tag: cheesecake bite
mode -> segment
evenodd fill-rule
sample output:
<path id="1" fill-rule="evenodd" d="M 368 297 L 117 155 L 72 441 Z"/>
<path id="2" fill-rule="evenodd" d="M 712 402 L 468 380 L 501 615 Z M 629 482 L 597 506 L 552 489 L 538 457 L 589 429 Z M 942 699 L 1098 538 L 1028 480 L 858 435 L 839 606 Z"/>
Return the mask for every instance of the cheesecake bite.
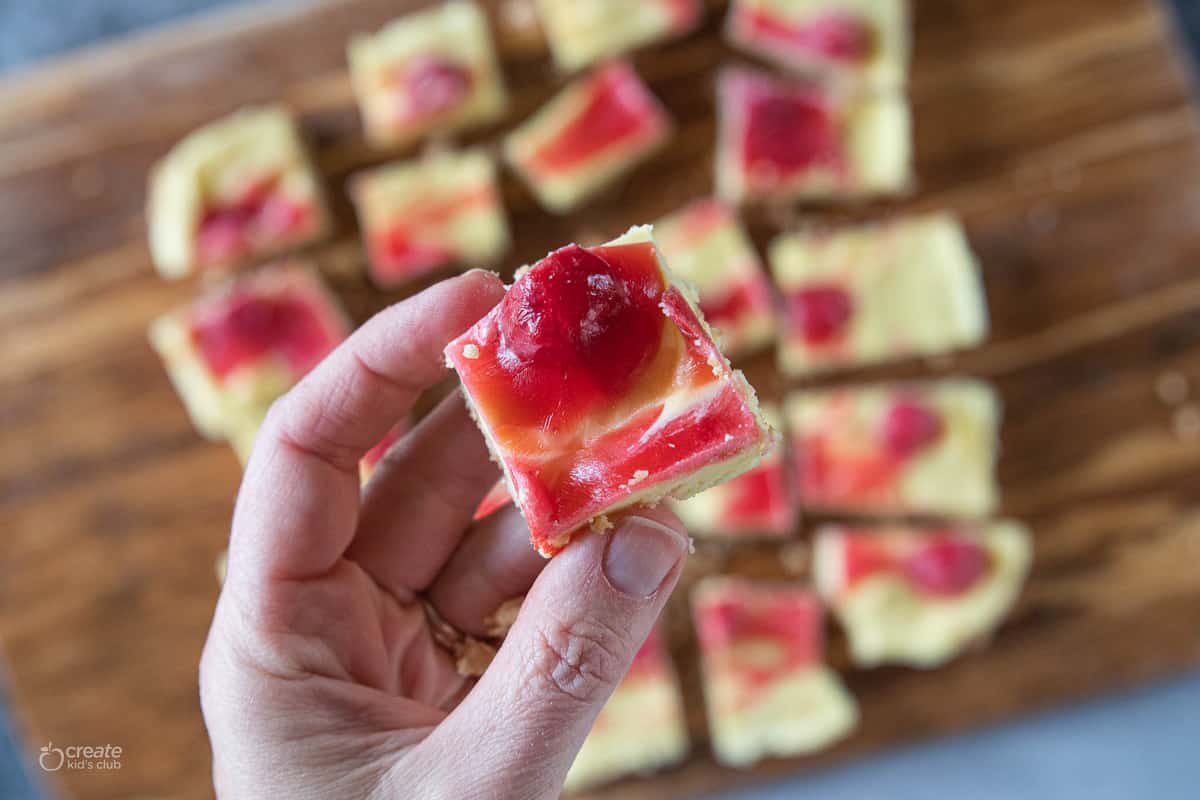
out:
<path id="1" fill-rule="evenodd" d="M 473 1 L 453 0 L 401 17 L 373 35 L 356 37 L 348 47 L 351 76 L 369 142 L 380 147 L 401 147 L 429 133 L 442 133 L 496 121 L 506 111 L 507 97 L 484 13 Z"/>
<path id="2" fill-rule="evenodd" d="M 499 192 L 493 159 L 481 149 L 458 153 L 450 152 L 435 153 L 414 161 L 391 164 L 359 174 L 352 180 L 351 189 L 369 259 L 372 281 L 381 288 L 394 288 L 413 278 L 454 265 L 480 267 L 492 265 L 506 252 L 510 241 Z"/>
<path id="3" fill-rule="evenodd" d="M 158 272 L 168 278 L 179 278 L 195 272 L 239 267 L 314 241 L 324 235 L 330 225 L 319 182 L 290 115 L 279 107 L 247 109 L 198 129 L 181 141 L 151 170 L 147 211 L 151 253 Z"/>
<path id="4" fill-rule="evenodd" d="M 816 752 L 847 736 L 858 722 L 857 705 L 834 670 L 824 663 L 823 611 L 817 595 L 807 588 L 784 584 L 756 583 L 734 578 L 706 578 L 692 593 L 692 609 L 700 646 L 705 699 L 715 759 L 726 766 L 747 767 L 767 756 L 790 756 Z"/>
<path id="5" fill-rule="evenodd" d="M 702 537 L 756 538 L 787 536 L 795 530 L 800 515 L 798 500 L 785 455 L 785 441 L 765 455 L 757 467 L 683 501 L 675 501 L 671 506 L 692 534 Z M 781 416 L 774 406 L 763 404 L 761 411 L 763 417 L 774 430 L 783 431 Z"/>
<path id="6" fill-rule="evenodd" d="M 709 325 L 717 332 L 722 352 L 734 359 L 754 352 L 770 344 L 775 334 L 776 322 L 770 286 L 757 253 L 732 208 L 716 198 L 704 198 L 694 202 L 657 223 L 655 234 L 673 271 L 696 287 L 701 308 Z"/>
<path id="7" fill-rule="evenodd" d="M 772 272 L 783 299 L 783 321 L 778 356 L 780 369 L 784 374 L 800 376 L 841 367 L 858 366 L 909 357 L 938 355 L 980 344 L 989 331 L 986 298 L 978 264 L 957 219 L 944 213 L 902 218 L 887 223 L 861 225 L 823 233 L 796 233 L 780 235 L 771 245 L 769 255 Z"/>
<path id="8" fill-rule="evenodd" d="M 689 741 L 678 681 L 661 631 L 656 627 L 638 652 L 629 670 L 600 713 L 566 777 L 564 791 L 575 792 L 629 775 L 644 774 L 681 762 L 688 752 Z"/>
<path id="9" fill-rule="evenodd" d="M 585 248 L 572 244 L 553 252 L 521 274 L 495 309 L 446 348 L 447 360 L 459 373 L 467 401 L 531 530 L 533 544 L 546 557 L 558 552 L 581 526 L 608 527 L 607 514 L 639 504 L 653 505 L 668 495 L 682 499 L 754 467 L 772 442 L 773 434 L 759 415 L 753 389 L 720 353 L 687 288 L 677 283 L 662 261 L 648 226 L 641 226 L 602 246 Z"/>
<path id="10" fill-rule="evenodd" d="M 702 0 L 538 0 L 539 16 L 556 63 L 563 71 L 570 71 L 630 50 L 686 33 L 695 27 L 704 14 Z"/>
<path id="11" fill-rule="evenodd" d="M 893 91 L 869 91 L 813 81 L 779 79 L 761 71 L 727 66 L 718 77 L 718 139 L 715 172 L 718 195 L 733 204 L 750 200 L 817 200 L 840 201 L 905 192 L 911 181 L 911 127 L 908 105 L 901 93 Z"/>
<path id="12" fill-rule="evenodd" d="M 641 162 L 666 141 L 672 128 L 666 111 L 626 61 L 616 61 L 597 68 L 567 86 L 504 140 L 504 155 L 548 211 L 559 213 L 570 211 Z"/>
<path id="13" fill-rule="evenodd" d="M 863 386 L 795 392 L 786 402 L 785 415 L 794 449 L 801 503 L 804 508 L 860 513 L 898 513 L 973 517 L 984 516 L 995 508 L 997 496 L 995 469 L 1000 403 L 995 391 L 986 383 L 961 378 L 919 383 Z"/>
<path id="14" fill-rule="evenodd" d="M 283 394 L 349 335 L 351 326 L 343 311 L 312 268 L 293 261 L 267 267 L 210 291 L 191 304 L 159 318 L 150 326 L 149 339 L 161 358 L 197 429 L 208 438 L 229 440 L 243 457 L 248 456 L 253 438 L 271 403 Z"/>
<path id="15" fill-rule="evenodd" d="M 999 625 L 1014 603 L 1026 578 L 1032 557 L 1029 531 L 1020 523 L 1005 521 L 984 524 L 931 527 L 892 525 L 871 528 L 828 525 L 818 531 L 814 552 L 815 579 L 819 590 L 846 631 L 853 660 L 859 665 L 901 664 L 925 668 L 939 666 L 985 638 Z"/>
<path id="16" fill-rule="evenodd" d="M 905 82 L 910 48 L 910 25 L 906 0 L 733 0 L 725 27 L 726 36 L 734 45 L 786 68 L 809 74 L 864 83 L 876 88 L 898 87 Z"/>

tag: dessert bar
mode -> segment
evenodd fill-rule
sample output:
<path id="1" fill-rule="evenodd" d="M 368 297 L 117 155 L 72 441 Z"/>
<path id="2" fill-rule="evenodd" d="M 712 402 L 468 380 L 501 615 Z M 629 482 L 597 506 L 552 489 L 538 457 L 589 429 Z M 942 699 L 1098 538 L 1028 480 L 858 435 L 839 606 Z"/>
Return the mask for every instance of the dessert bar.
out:
<path id="1" fill-rule="evenodd" d="M 830 525 L 818 531 L 814 553 L 814 568 L 817 587 L 847 632 L 853 661 L 861 667 L 892 663 L 921 667 L 937 667 L 988 635 L 1008 613 L 1022 587 L 1031 562 L 1032 551 L 1029 531 L 1017 522 L 1003 521 L 976 525 L 961 524 L 933 527 L 891 525 L 872 528 Z"/>
<path id="2" fill-rule="evenodd" d="M 834 670 L 824 663 L 823 609 L 815 593 L 806 588 L 784 584 L 756 583 L 734 578 L 706 578 L 692 593 L 692 608 L 700 645 L 704 691 L 714 754 L 724 766 L 746 767 L 767 756 L 788 756 L 816 752 L 847 736 L 858 721 L 857 705 Z"/>
<path id="3" fill-rule="evenodd" d="M 720 353 L 687 287 L 679 284 L 663 263 L 649 226 L 641 226 L 602 246 L 585 248 L 573 244 L 554 251 L 521 274 L 495 309 L 445 349 L 449 363 L 458 371 L 467 400 L 531 530 L 534 545 L 546 557 L 558 552 L 581 526 L 608 527 L 607 514 L 638 504 L 654 504 L 669 495 L 682 499 L 754 467 L 774 439 L 758 412 L 754 390 Z"/>
<path id="4" fill-rule="evenodd" d="M 351 76 L 369 142 L 379 147 L 401 147 L 429 133 L 442 133 L 496 121 L 507 109 L 507 96 L 492 45 L 486 17 L 474 2 L 451 0 L 395 20 L 375 34 L 356 37 L 348 47 Z"/>
<path id="5" fill-rule="evenodd" d="M 178 278 L 202 270 L 227 269 L 251 263 L 310 242 L 324 235 L 330 223 L 318 180 L 290 115 L 279 107 L 246 109 L 198 129 L 177 144 L 151 171 L 147 212 L 151 253 L 158 271 L 167 278 Z"/>
<path id="6" fill-rule="evenodd" d="M 505 158 L 524 179 L 545 208 L 556 213 L 566 213 L 627 172 L 661 146 L 671 133 L 671 122 L 665 110 L 627 62 L 617 61 L 599 67 L 571 83 L 504 140 Z"/>

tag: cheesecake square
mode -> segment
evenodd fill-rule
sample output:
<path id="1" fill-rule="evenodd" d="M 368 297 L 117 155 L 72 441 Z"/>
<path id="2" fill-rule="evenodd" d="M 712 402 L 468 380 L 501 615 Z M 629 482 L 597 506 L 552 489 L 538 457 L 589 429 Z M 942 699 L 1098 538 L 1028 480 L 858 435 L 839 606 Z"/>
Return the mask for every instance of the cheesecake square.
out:
<path id="1" fill-rule="evenodd" d="M 995 474 L 1001 406 L 995 391 L 986 383 L 964 378 L 916 383 L 871 385 L 795 392 L 786 401 L 785 414 L 794 448 L 801 503 L 805 509 L 859 513 L 894 513 L 939 515 L 968 518 L 988 515 L 996 507 L 998 491 Z"/>
<path id="2" fill-rule="evenodd" d="M 412 279 L 454 265 L 481 267 L 494 265 L 511 243 L 500 196 L 494 161 L 484 150 L 434 153 L 419 159 L 387 165 L 356 175 L 350 186 L 369 260 L 371 280 L 382 289 L 395 288 Z"/>
<path id="3" fill-rule="evenodd" d="M 198 129 L 179 142 L 151 170 L 147 208 L 150 248 L 154 263 L 161 276 L 174 279 L 201 271 L 226 270 L 256 262 L 322 238 L 329 228 L 329 218 L 318 179 L 291 116 L 280 107 L 248 108 Z"/>
<path id="4" fill-rule="evenodd" d="M 689 740 L 678 680 L 661 630 L 656 627 L 638 652 L 629 670 L 602 710 L 567 775 L 564 791 L 572 793 L 628 776 L 649 773 L 680 762 L 687 756 Z"/>
<path id="5" fill-rule="evenodd" d="M 784 68 L 825 78 L 862 83 L 875 88 L 896 88 L 905 83 L 910 51 L 910 24 L 907 0 L 734 0 L 730 7 L 725 29 L 726 36 L 733 45 Z"/>
<path id="6" fill-rule="evenodd" d="M 775 309 L 770 286 L 761 262 L 733 208 L 716 198 L 703 198 L 693 202 L 655 224 L 655 233 L 674 272 L 696 288 L 701 308 L 708 322 L 718 334 L 722 351 L 732 359 L 748 355 L 769 345 L 773 340 L 776 329 Z"/>
<path id="7" fill-rule="evenodd" d="M 867 365 L 910 357 L 944 354 L 980 344 L 988 334 L 987 302 L 980 269 L 960 223 L 949 213 L 935 213 L 817 233 L 798 232 L 780 235 L 770 244 L 769 257 L 772 272 L 783 299 L 783 322 L 778 353 L 779 368 L 785 375 L 802 376 L 838 368 Z"/>
<path id="8" fill-rule="evenodd" d="M 216 287 L 187 306 L 164 315 L 152 323 L 148 334 L 196 428 L 207 438 L 229 440 L 244 458 L 248 455 L 253 437 L 272 402 L 283 394 L 348 336 L 352 326 L 339 305 L 312 267 L 298 262 L 281 262 Z"/>
<path id="9" fill-rule="evenodd" d="M 496 308 L 445 349 L 448 362 L 458 372 L 466 398 L 531 532 L 533 545 L 547 558 L 560 550 L 580 527 L 607 528 L 609 514 L 638 504 L 653 505 L 668 496 L 682 499 L 754 467 L 775 437 L 759 413 L 754 391 L 719 351 L 690 291 L 669 272 L 648 226 L 641 226 L 606 244 L 586 249 L 574 244 L 556 250 L 520 274 Z"/>
<path id="10" fill-rule="evenodd" d="M 763 201 L 844 201 L 906 192 L 911 182 L 911 128 L 909 107 L 902 93 L 894 91 L 869 91 L 826 82 L 781 78 L 743 67 L 725 67 L 718 76 L 718 138 L 715 168 L 717 193 L 728 202 Z"/>
<path id="11" fill-rule="evenodd" d="M 819 591 L 847 633 L 853 662 L 864 667 L 895 663 L 921 668 L 937 667 L 987 638 L 1013 607 L 1026 578 L 1032 558 L 1031 536 L 1024 525 L 1011 521 L 930 526 L 895 524 L 871 526 L 826 525 L 817 531 L 814 549 L 814 576 Z"/>
<path id="12" fill-rule="evenodd" d="M 539 16 L 556 64 L 564 71 L 571 71 L 636 48 L 684 34 L 695 28 L 703 16 L 702 0 L 537 0 Z"/>
<path id="13" fill-rule="evenodd" d="M 768 756 L 794 756 L 819 751 L 848 735 L 858 722 L 857 705 L 834 670 L 824 663 L 823 609 L 817 595 L 806 587 L 781 583 L 761 583 L 726 577 L 704 578 L 692 592 L 692 610 L 700 647 L 703 687 L 713 750 L 717 761 L 726 766 L 747 767 Z"/>
<path id="14" fill-rule="evenodd" d="M 351 77 L 369 143 L 382 148 L 403 147 L 428 134 L 440 134 L 493 122 L 506 113 L 507 97 L 484 12 L 472 1 L 453 0 L 398 18 L 373 35 L 361 35 L 352 40 L 348 48 Z"/>
<path id="15" fill-rule="evenodd" d="M 773 429 L 784 433 L 783 442 L 764 455 L 758 466 L 721 484 L 685 500 L 672 503 L 672 507 L 691 533 L 703 538 L 731 538 L 735 539 L 784 537 L 794 532 L 799 520 L 799 504 L 786 456 L 786 437 L 780 412 L 775 406 L 764 403 L 761 407 L 762 416 Z"/>
<path id="16" fill-rule="evenodd" d="M 673 127 L 667 112 L 627 62 L 615 60 L 572 82 L 503 140 L 505 158 L 530 187 L 540 203 L 552 213 L 567 213 L 625 174 L 665 143 Z"/>

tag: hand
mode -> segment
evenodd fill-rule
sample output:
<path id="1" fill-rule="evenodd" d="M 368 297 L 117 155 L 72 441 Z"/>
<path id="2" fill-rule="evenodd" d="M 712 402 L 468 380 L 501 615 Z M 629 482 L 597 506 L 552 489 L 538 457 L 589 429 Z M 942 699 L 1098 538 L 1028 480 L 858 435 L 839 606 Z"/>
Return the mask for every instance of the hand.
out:
<path id="1" fill-rule="evenodd" d="M 630 664 L 677 581 L 688 543 L 680 522 L 665 511 L 637 511 L 604 535 L 582 535 L 553 560 L 545 561 L 529 546 L 527 529 L 511 506 L 473 525 L 471 512 L 498 476 L 457 392 L 444 400 L 387 455 L 363 493 L 358 479 L 358 460 L 410 407 L 419 393 L 445 375 L 442 347 L 494 307 L 505 291 L 496 276 L 475 271 L 435 286 L 373 317 L 272 408 L 255 444 L 234 513 L 228 573 L 200 665 L 201 706 L 212 743 L 216 792 L 224 798 L 545 798 L 558 796 L 565 774 L 601 707 Z M 423 604 L 429 602 L 445 620 L 468 634 L 482 635 L 484 618 L 505 600 L 524 594 L 527 600 L 494 661 L 477 684 L 458 675 L 451 657 L 434 643 Z"/>

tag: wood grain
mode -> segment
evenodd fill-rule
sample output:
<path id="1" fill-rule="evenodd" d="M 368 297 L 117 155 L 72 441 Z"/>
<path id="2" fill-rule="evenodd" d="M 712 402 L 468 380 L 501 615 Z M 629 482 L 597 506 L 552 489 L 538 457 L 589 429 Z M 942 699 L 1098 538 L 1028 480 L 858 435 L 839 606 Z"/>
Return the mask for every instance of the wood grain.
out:
<path id="1" fill-rule="evenodd" d="M 1007 408 L 1001 475 L 1005 509 L 1037 529 L 1037 560 L 1029 589 L 992 646 L 931 674 L 894 668 L 847 674 L 862 703 L 864 725 L 847 743 L 816 759 L 771 761 L 747 773 L 719 769 L 707 755 L 691 637 L 678 602 L 668 611 L 697 739 L 693 759 L 660 779 L 624 782 L 598 797 L 681 797 L 766 778 L 1076 699 L 1200 665 L 1200 442 L 1154 392 L 1161 374 L 1178 371 L 1200 394 L 1200 134 L 1168 16 L 1151 0 L 919 0 L 913 85 L 920 191 L 908 201 L 833 213 L 753 211 L 748 219 L 760 247 L 778 227 L 949 206 L 962 214 L 985 268 L 995 332 L 988 346 L 956 358 L 860 372 L 851 378 L 970 373 L 996 380 Z M 82 798 L 209 797 L 209 752 L 197 706 L 196 665 L 217 591 L 210 565 L 223 546 L 240 471 L 232 452 L 196 437 L 143 335 L 147 322 L 197 289 L 158 281 L 148 261 L 141 214 L 146 168 L 190 128 L 246 103 L 280 98 L 297 110 L 337 199 L 338 236 L 316 253 L 357 319 L 395 297 L 367 289 L 342 183 L 352 171 L 381 160 L 364 147 L 344 68 L 343 43 L 352 32 L 372 30 L 398 12 L 395 0 L 348 0 L 236 12 L 82 56 L 0 86 L 0 512 L 7 543 L 0 565 L 0 634 L 30 742 L 115 743 L 126 748 L 123 768 L 110 774 L 58 772 L 62 789 Z M 506 178 L 504 192 L 517 244 L 503 266 L 508 270 L 568 240 L 595 241 L 662 214 L 711 188 L 713 70 L 733 55 L 720 43 L 716 13 L 698 35 L 639 56 L 636 63 L 680 123 L 667 153 L 576 214 L 556 219 L 539 212 L 525 188 Z M 529 112 L 556 89 L 540 43 L 506 28 L 501 37 L 505 69 L 515 90 L 511 119 L 464 139 L 484 142 Z M 776 547 L 703 545 L 684 579 L 720 569 L 761 576 L 788 575 Z M 746 368 L 768 395 L 782 389 L 766 358 Z M 845 664 L 844 644 L 834 635 L 833 658 Z"/>

